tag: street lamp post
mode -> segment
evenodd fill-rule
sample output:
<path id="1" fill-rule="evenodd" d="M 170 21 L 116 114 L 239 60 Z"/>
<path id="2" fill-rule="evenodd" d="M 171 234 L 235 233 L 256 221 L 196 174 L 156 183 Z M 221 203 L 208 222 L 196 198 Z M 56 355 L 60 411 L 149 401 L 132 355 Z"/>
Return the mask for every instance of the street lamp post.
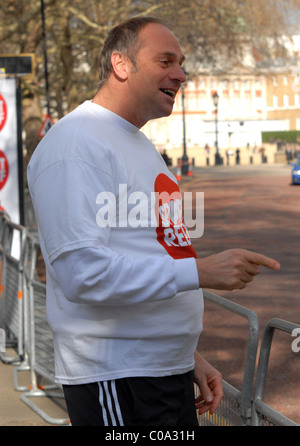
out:
<path id="1" fill-rule="evenodd" d="M 183 148 L 182 165 L 181 167 L 183 176 L 184 175 L 186 175 L 188 171 L 188 158 L 187 154 L 186 135 L 186 129 L 185 110 L 185 93 L 184 95 L 185 84 L 182 84 L 181 89 L 182 112 L 183 128 Z"/>
<path id="2" fill-rule="evenodd" d="M 46 92 L 47 112 L 50 117 L 50 107 L 49 86 L 49 76 L 48 69 L 47 48 L 46 40 L 45 21 L 45 11 L 44 0 L 41 0 L 41 6 L 42 26 L 43 45 L 44 61 L 45 80 L 46 84 Z"/>
<path id="3" fill-rule="evenodd" d="M 215 130 L 216 138 L 215 145 L 216 149 L 215 158 L 215 165 L 219 165 L 221 164 L 221 160 L 219 152 L 218 137 L 218 110 L 219 96 L 217 92 L 215 92 L 213 96 L 213 101 L 215 108 Z"/>

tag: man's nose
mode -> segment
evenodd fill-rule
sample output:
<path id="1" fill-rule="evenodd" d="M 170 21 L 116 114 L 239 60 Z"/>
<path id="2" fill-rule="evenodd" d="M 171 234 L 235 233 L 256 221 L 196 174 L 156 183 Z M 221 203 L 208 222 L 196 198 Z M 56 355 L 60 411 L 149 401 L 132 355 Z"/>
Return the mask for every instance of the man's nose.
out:
<path id="1" fill-rule="evenodd" d="M 186 80 L 186 74 L 183 68 L 179 64 L 178 67 L 171 72 L 173 73 L 170 73 L 170 77 L 171 79 L 179 81 L 180 83 L 184 83 Z"/>

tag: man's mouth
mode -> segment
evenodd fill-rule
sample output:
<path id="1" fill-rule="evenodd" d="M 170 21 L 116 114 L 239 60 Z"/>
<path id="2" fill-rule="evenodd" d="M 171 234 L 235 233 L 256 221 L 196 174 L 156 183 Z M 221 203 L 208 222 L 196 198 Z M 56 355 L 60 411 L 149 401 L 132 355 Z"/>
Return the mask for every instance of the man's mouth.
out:
<path id="1" fill-rule="evenodd" d="M 169 96 L 173 99 L 175 99 L 176 93 L 176 91 L 169 89 L 160 88 L 160 92 L 161 91 L 165 94 Z"/>

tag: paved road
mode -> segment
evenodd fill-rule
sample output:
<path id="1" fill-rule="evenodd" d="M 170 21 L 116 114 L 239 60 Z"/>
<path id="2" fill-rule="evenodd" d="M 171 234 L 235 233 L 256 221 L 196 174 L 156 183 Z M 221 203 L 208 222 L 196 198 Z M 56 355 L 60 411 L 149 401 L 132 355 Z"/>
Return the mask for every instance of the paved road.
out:
<path id="1" fill-rule="evenodd" d="M 290 167 L 283 165 L 224 166 L 201 168 L 196 168 L 192 179 L 186 177 L 182 183 L 182 190 L 200 191 L 204 193 L 205 209 L 203 237 L 193 242 L 199 256 L 204 256 L 227 248 L 240 247 L 259 251 L 276 258 L 282 265 L 281 271 L 276 273 L 263 269 L 261 274 L 246 290 L 230 293 L 218 293 L 254 310 L 259 316 L 261 331 L 271 317 L 279 317 L 300 324 L 299 297 L 299 287 L 300 281 L 299 268 L 300 258 L 299 254 L 300 246 L 299 240 L 300 186 L 290 186 Z M 244 322 L 237 320 L 207 304 L 204 324 L 205 328 L 201 341 L 201 351 L 223 374 L 224 378 L 238 387 L 242 382 L 245 351 L 247 344 L 247 329 Z M 299 386 L 300 372 L 300 353 L 293 353 L 291 349 L 291 339 L 278 337 L 270 361 L 270 369 L 266 396 L 273 407 L 300 423 L 299 412 L 300 390 Z M 20 400 L 20 393 L 13 389 L 12 366 L 0 363 L 0 385 L 1 389 L 0 408 L 0 426 L 42 426 L 47 424 Z M 66 416 L 65 412 L 50 402 L 41 401 L 42 407 L 49 409 L 52 416 Z M 26 382 L 25 374 L 19 378 Z"/>
<path id="2" fill-rule="evenodd" d="M 299 293 L 300 277 L 300 187 L 291 185 L 290 167 L 285 165 L 262 165 L 250 166 L 219 167 L 196 170 L 194 178 L 182 184 L 183 189 L 204 192 L 205 211 L 204 216 L 204 235 L 193 243 L 199 256 L 204 256 L 233 247 L 248 249 L 261 252 L 281 262 L 281 272 L 275 272 L 262 268 L 261 274 L 243 291 L 217 293 L 256 312 L 259 318 L 261 332 L 270 318 L 277 317 L 300 324 L 300 297 Z M 210 361 L 214 363 L 228 381 L 240 388 L 243 376 L 245 355 L 248 336 L 245 323 L 207 303 L 204 324 L 205 328 L 200 345 L 202 351 Z M 299 386 L 300 374 L 300 353 L 294 353 L 291 348 L 292 339 L 290 335 L 275 333 L 271 353 L 266 393 L 266 399 L 271 406 L 300 423 L 300 390 Z"/>

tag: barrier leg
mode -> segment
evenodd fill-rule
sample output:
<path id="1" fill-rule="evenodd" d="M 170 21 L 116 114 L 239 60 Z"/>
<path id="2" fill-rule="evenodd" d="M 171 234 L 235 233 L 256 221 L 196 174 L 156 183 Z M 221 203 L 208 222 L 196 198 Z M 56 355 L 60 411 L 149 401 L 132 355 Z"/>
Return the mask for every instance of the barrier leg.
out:
<path id="1" fill-rule="evenodd" d="M 19 366 L 16 366 L 13 370 L 13 377 L 14 389 L 17 391 L 25 391 L 29 389 L 29 385 L 25 386 L 27 385 L 21 386 L 19 383 L 18 376 L 20 372 L 29 372 L 30 370 L 30 366 L 27 355 L 25 359 Z"/>
<path id="2" fill-rule="evenodd" d="M 40 407 L 37 403 L 33 402 L 33 398 L 48 398 L 49 400 L 58 399 L 64 399 L 63 391 L 59 391 L 58 387 L 54 385 L 46 386 L 42 388 L 37 385 L 35 377 L 33 385 L 31 390 L 22 394 L 20 397 L 22 401 L 46 422 L 53 425 L 70 425 L 70 421 L 68 417 L 53 417 L 45 410 Z"/>

